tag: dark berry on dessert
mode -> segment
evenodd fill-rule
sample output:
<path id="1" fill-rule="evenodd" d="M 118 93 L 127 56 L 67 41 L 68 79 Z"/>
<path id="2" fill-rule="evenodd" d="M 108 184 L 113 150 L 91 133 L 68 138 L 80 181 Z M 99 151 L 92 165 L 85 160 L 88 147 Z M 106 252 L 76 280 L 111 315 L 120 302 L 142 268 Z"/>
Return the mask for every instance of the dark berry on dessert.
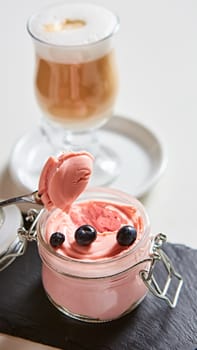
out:
<path id="1" fill-rule="evenodd" d="M 133 244 L 137 237 L 137 231 L 134 226 L 129 225 L 125 225 L 120 228 L 117 234 L 117 239 L 118 243 L 122 246 L 131 246 L 129 245 Z"/>
<path id="2" fill-rule="evenodd" d="M 62 245 L 65 240 L 65 237 L 63 233 L 59 232 L 55 232 L 51 235 L 50 239 L 50 243 L 52 247 L 56 248 Z"/>
<path id="3" fill-rule="evenodd" d="M 97 233 L 94 227 L 90 225 L 81 225 L 75 232 L 75 239 L 78 244 L 82 246 L 86 246 L 90 244 L 96 239 Z"/>

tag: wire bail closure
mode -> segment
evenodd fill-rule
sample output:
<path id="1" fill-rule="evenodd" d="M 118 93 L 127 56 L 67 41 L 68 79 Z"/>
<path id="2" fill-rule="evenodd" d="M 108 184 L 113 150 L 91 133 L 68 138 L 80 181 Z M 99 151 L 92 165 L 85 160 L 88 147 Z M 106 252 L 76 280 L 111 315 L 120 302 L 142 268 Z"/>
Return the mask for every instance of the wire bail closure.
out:
<path id="1" fill-rule="evenodd" d="M 26 221 L 31 223 L 30 227 L 31 228 L 27 229 L 23 226 L 19 227 L 17 231 L 17 238 L 15 243 L 14 241 L 0 257 L 0 272 L 4 270 L 6 268 L 18 257 L 24 255 L 25 252 L 27 247 L 28 241 L 32 241 L 37 239 L 37 235 L 36 228 L 37 223 L 41 214 L 42 210 L 39 211 L 34 209 L 30 209 L 27 213 L 26 217 L 25 218 Z"/>
<path id="2" fill-rule="evenodd" d="M 152 259 L 149 270 L 141 270 L 140 275 L 143 281 L 151 293 L 155 296 L 159 298 L 164 300 L 171 308 L 175 308 L 177 303 L 183 282 L 182 276 L 175 270 L 172 263 L 169 258 L 166 254 L 161 248 L 163 244 L 167 239 L 167 235 L 160 233 L 155 236 L 152 249 L 152 253 L 151 255 Z M 167 279 L 162 289 L 156 280 L 154 273 L 155 267 L 158 262 L 162 262 L 167 274 Z M 177 283 L 176 289 L 174 293 L 174 296 L 170 296 L 169 293 L 170 286 L 171 286 L 175 279 L 177 279 Z"/>
<path id="3" fill-rule="evenodd" d="M 24 226 L 18 228 L 18 235 L 22 240 L 24 239 L 27 241 L 32 241 L 37 240 L 37 233 L 36 229 L 37 223 L 40 217 L 43 210 L 37 211 L 39 210 L 34 209 L 30 209 L 27 213 L 27 215 L 25 218 L 26 221 L 32 224 L 30 226 L 27 230 Z"/>
<path id="4" fill-rule="evenodd" d="M 2 271 L 10 265 L 15 259 L 17 257 L 21 256 L 25 253 L 27 245 L 27 241 L 25 237 L 21 238 L 18 238 L 16 244 L 14 244 L 15 242 L 9 246 L 5 253 L 4 254 L 0 256 L 0 272 Z"/>

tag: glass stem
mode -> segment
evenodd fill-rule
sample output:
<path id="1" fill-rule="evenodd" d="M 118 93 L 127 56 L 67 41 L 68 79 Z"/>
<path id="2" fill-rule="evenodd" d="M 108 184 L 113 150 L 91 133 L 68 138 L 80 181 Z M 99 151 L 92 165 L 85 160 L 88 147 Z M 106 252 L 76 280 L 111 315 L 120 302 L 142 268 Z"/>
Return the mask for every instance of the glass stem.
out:
<path id="1" fill-rule="evenodd" d="M 96 129 L 92 129 L 87 131 L 76 131 L 74 132 L 62 127 L 58 125 L 57 126 L 44 119 L 43 118 L 41 125 L 41 129 L 43 134 L 54 149 L 55 153 L 62 151 L 87 151 L 91 153 L 95 158 L 99 152 L 99 148 L 98 133 Z"/>

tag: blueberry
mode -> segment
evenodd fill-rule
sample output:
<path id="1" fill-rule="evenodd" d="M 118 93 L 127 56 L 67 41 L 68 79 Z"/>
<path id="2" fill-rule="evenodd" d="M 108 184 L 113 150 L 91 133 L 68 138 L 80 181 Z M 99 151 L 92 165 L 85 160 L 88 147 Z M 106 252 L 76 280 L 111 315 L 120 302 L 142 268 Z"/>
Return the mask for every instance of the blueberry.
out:
<path id="1" fill-rule="evenodd" d="M 56 232 L 52 234 L 50 238 L 50 243 L 52 247 L 56 248 L 62 245 L 65 239 L 65 237 L 63 233 L 59 232 Z"/>
<path id="2" fill-rule="evenodd" d="M 117 234 L 117 239 L 118 243 L 122 246 L 130 246 L 136 240 L 137 236 L 137 232 L 135 228 L 136 227 L 134 227 L 130 225 L 125 225 L 120 228 Z"/>
<path id="3" fill-rule="evenodd" d="M 94 227 L 90 225 L 81 225 L 75 232 L 75 238 L 77 243 L 82 246 L 86 246 L 90 244 L 96 239 L 97 233 Z"/>

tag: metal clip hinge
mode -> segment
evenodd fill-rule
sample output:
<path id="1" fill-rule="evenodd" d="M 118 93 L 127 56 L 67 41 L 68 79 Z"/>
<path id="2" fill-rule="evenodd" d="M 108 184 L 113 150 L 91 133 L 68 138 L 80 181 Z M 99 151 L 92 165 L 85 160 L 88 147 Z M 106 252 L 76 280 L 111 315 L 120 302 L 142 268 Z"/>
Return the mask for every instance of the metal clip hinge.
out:
<path id="1" fill-rule="evenodd" d="M 37 237 L 36 226 L 42 211 L 38 211 L 34 209 L 30 209 L 27 213 L 27 215 L 25 218 L 26 221 L 31 223 L 30 227 L 27 229 L 23 226 L 18 229 L 18 234 L 20 238 L 24 238 L 28 241 L 32 241 L 37 239 Z"/>
<path id="2" fill-rule="evenodd" d="M 176 306 L 179 296 L 180 292 L 183 282 L 181 275 L 175 270 L 172 263 L 166 254 L 161 248 L 162 244 L 166 241 L 166 235 L 161 233 L 156 236 L 154 240 L 152 256 L 152 260 L 149 271 L 145 270 L 140 270 L 140 275 L 148 289 L 152 292 L 152 294 L 166 301 L 166 302 L 172 309 Z M 158 261 L 162 262 L 167 272 L 167 278 L 164 287 L 162 288 L 159 286 L 153 273 L 155 268 L 155 266 Z M 166 294 L 168 294 L 170 286 L 176 277 L 177 283 L 175 292 L 173 298 Z"/>
<path id="3" fill-rule="evenodd" d="M 2 255 L 4 256 L 0 256 L 0 271 L 2 271 L 10 265 L 15 259 L 16 258 L 23 255 L 25 253 L 27 245 L 27 241 L 24 237 L 20 237 L 20 240 L 18 237 L 18 241 L 16 244 L 12 244 L 8 247 L 7 251 Z"/>
<path id="4" fill-rule="evenodd" d="M 30 209 L 27 213 L 25 220 L 30 223 L 30 227 L 27 229 L 23 226 L 19 227 L 17 231 L 17 236 L 15 241 L 10 244 L 10 245 L 5 252 L 4 251 L 2 255 L 0 255 L 0 271 L 2 271 L 12 263 L 17 257 L 21 256 L 25 253 L 27 246 L 28 241 L 32 241 L 37 239 L 36 225 L 42 212 L 42 209 L 40 212 L 34 209 Z"/>

